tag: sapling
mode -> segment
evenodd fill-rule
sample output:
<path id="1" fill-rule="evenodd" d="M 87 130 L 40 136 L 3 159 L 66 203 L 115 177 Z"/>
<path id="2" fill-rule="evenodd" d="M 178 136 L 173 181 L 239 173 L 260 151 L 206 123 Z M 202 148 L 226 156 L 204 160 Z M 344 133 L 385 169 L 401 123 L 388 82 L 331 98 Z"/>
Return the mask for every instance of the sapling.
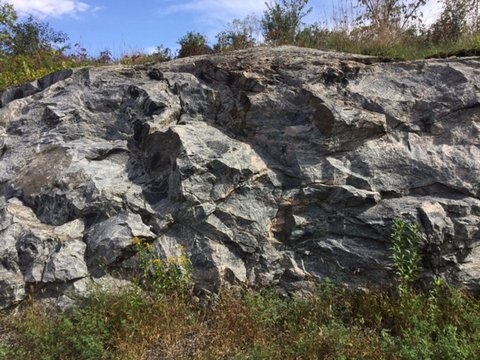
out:
<path id="1" fill-rule="evenodd" d="M 419 225 L 410 223 L 397 217 L 393 222 L 392 243 L 392 251 L 393 269 L 400 283 L 400 290 L 404 290 L 412 283 L 417 280 L 422 271 L 422 264 L 421 249 L 423 241 L 421 230 Z"/>

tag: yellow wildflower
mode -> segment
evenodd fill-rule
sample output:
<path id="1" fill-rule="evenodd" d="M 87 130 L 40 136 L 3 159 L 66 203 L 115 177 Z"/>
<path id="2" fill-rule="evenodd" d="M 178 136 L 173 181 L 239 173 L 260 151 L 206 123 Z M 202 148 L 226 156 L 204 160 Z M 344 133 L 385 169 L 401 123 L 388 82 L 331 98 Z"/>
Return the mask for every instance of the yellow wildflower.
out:
<path id="1" fill-rule="evenodd" d="M 138 236 L 134 236 L 132 240 L 132 244 L 135 246 L 141 245 L 143 243 L 143 239 L 140 237 Z"/>
<path id="2" fill-rule="evenodd" d="M 153 260 L 153 264 L 157 266 L 161 266 L 163 263 L 161 259 L 157 258 Z"/>
<path id="3" fill-rule="evenodd" d="M 184 254 L 178 257 L 178 263 L 180 266 L 184 266 L 189 264 L 189 259 L 187 255 Z"/>

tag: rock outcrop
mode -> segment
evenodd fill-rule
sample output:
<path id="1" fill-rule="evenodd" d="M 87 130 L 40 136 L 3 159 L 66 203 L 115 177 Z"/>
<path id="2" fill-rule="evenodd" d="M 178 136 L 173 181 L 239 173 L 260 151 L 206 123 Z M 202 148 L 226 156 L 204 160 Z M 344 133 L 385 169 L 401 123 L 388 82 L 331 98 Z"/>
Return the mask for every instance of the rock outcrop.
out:
<path id="1" fill-rule="evenodd" d="M 233 53 L 186 58 L 160 64 L 76 69 L 53 74 L 37 82 L 0 93 L 0 307 L 21 301 L 30 289 L 43 289 L 43 293 L 58 296 L 84 290 L 90 281 L 125 274 L 137 263 L 132 241 L 136 236 L 151 242 L 161 256 L 170 256 L 183 245 L 191 259 L 198 288 L 216 289 L 224 281 L 260 285 L 279 284 L 290 290 L 303 289 L 321 278 L 356 286 L 391 282 L 390 239 L 392 220 L 398 216 L 420 223 L 426 235 L 423 254 L 425 276 L 442 276 L 473 291 L 480 291 L 480 59 L 474 58 L 385 63 L 375 58 L 287 47 L 254 49 Z"/>

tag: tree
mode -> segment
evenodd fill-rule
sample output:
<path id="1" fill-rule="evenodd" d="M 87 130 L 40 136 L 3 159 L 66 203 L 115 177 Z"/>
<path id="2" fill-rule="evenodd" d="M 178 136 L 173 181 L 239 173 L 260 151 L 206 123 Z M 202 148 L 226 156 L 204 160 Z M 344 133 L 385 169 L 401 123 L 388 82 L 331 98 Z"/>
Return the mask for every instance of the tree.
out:
<path id="1" fill-rule="evenodd" d="M 180 48 L 178 55 L 178 58 L 181 58 L 191 56 L 206 54 L 212 51 L 211 50 L 207 43 L 207 39 L 204 35 L 200 33 L 189 32 L 178 41 Z"/>
<path id="2" fill-rule="evenodd" d="M 62 53 L 66 48 L 65 44 L 69 37 L 65 33 L 53 30 L 48 23 L 37 20 L 32 17 L 22 21 L 18 22 L 18 17 L 16 12 L 11 4 L 5 3 L 0 1 L 0 51 L 4 54 L 15 55 L 31 55 L 43 51 L 58 50 Z"/>
<path id="3" fill-rule="evenodd" d="M 472 11 L 470 12 L 471 16 L 471 20 L 473 28 L 473 29 L 476 33 L 480 32 L 480 0 L 471 0 L 472 4 Z"/>
<path id="4" fill-rule="evenodd" d="M 321 49 L 326 49 L 326 41 L 331 37 L 332 31 L 326 27 L 319 24 L 313 24 L 305 26 L 296 36 L 295 45 L 303 47 Z"/>
<path id="5" fill-rule="evenodd" d="M 0 2 L 0 50 L 3 54 L 10 48 L 12 44 L 12 40 L 10 31 L 14 25 L 18 18 L 17 14 L 12 5 L 7 3 Z"/>
<path id="6" fill-rule="evenodd" d="M 259 28 L 260 22 L 258 18 L 254 15 L 249 15 L 243 19 L 234 19 L 231 23 L 227 25 L 227 29 L 216 35 L 217 43 L 213 48 L 217 51 L 226 51 L 244 49 L 252 47 L 256 44 L 255 34 Z"/>
<path id="7" fill-rule="evenodd" d="M 67 40 L 67 34 L 53 30 L 47 23 L 36 20 L 31 17 L 25 20 L 19 21 L 17 14 L 13 6 L 0 0 L 0 89 L 42 77 L 49 73 L 75 65 L 75 61 L 64 54 L 64 52 L 68 47 L 64 44 Z"/>
<path id="8" fill-rule="evenodd" d="M 480 31 L 479 16 L 480 0 L 442 0 L 444 7 L 439 19 L 431 26 L 431 37 L 434 43 L 450 43 L 455 42 L 464 34 L 469 31 L 476 32 Z"/>
<path id="9" fill-rule="evenodd" d="M 68 40 L 68 36 L 62 32 L 54 30 L 50 27 L 48 23 L 42 22 L 37 20 L 30 16 L 28 19 L 22 22 L 16 23 L 9 29 L 12 39 L 12 43 L 9 50 L 14 55 L 30 55 L 35 54 L 41 51 L 47 51 L 56 50 L 62 52 L 66 49 L 66 43 Z"/>
<path id="10" fill-rule="evenodd" d="M 274 45 L 291 44 L 295 44 L 295 38 L 301 27 L 301 20 L 311 12 L 312 8 L 304 9 L 308 4 L 309 0 L 280 0 L 280 2 L 266 3 L 267 9 L 264 13 L 261 23 L 265 40 L 274 44 Z"/>
<path id="11" fill-rule="evenodd" d="M 449 0 L 444 0 L 444 8 L 438 20 L 432 26 L 432 39 L 434 43 L 445 43 L 458 41 L 458 39 L 466 29 L 467 23 L 466 18 L 468 11 L 468 1 L 464 0 L 457 0 L 453 1 Z"/>
<path id="12" fill-rule="evenodd" d="M 417 20 L 421 20 L 420 8 L 426 4 L 427 0 L 358 0 L 358 6 L 361 12 L 361 16 L 357 19 L 360 24 L 366 25 L 379 40 L 389 39 L 391 36 L 399 31 L 404 31 L 411 27 L 413 22 Z"/>

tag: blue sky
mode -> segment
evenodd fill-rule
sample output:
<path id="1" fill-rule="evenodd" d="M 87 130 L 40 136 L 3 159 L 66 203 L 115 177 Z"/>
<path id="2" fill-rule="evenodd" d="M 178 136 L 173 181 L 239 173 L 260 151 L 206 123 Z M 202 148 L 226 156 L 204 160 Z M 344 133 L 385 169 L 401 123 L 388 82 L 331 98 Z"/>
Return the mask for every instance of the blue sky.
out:
<path id="1" fill-rule="evenodd" d="M 30 14 L 47 22 L 55 29 L 67 33 L 71 44 L 78 43 L 87 49 L 90 54 L 96 55 L 101 51 L 107 49 L 117 56 L 130 53 L 148 51 L 161 44 L 172 49 L 178 49 L 178 40 L 189 31 L 197 31 L 205 34 L 211 43 L 215 43 L 215 35 L 224 29 L 235 18 L 241 19 L 252 13 L 261 16 L 266 8 L 264 0 L 117 0 L 5 0 L 12 3 L 20 15 Z M 309 4 L 315 11 L 306 19 L 308 23 L 321 22 L 332 16 L 332 8 L 337 7 L 339 3 L 350 3 L 350 0 L 310 0 Z M 430 16 L 437 11 L 436 0 L 429 0 L 430 5 L 424 12 Z"/>

